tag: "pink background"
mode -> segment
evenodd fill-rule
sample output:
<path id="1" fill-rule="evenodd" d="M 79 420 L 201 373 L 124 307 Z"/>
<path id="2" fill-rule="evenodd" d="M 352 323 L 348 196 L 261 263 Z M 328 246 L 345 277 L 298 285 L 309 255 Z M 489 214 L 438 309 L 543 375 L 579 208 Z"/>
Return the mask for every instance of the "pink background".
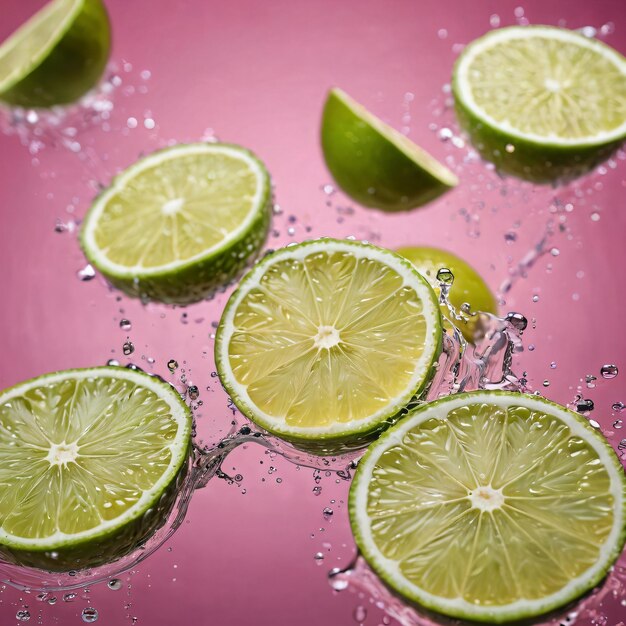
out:
<path id="1" fill-rule="evenodd" d="M 282 208 L 269 247 L 315 235 L 354 236 L 392 247 L 420 243 L 446 247 L 469 259 L 495 290 L 552 223 L 554 231 L 547 253 L 514 286 L 501 311 L 517 310 L 536 320 L 523 337 L 527 348 L 515 368 L 528 373 L 530 384 L 558 402 L 572 402 L 578 387 L 597 404 L 593 414 L 616 447 L 623 435 L 611 404 L 626 399 L 623 318 L 623 287 L 626 167 L 622 153 L 602 170 L 567 189 L 552 190 L 500 179 L 479 163 L 463 164 L 468 150 L 439 139 L 441 127 L 457 130 L 450 111 L 444 110 L 451 67 L 461 45 L 489 30 L 491 14 L 499 14 L 502 26 L 515 23 L 517 2 L 419 0 L 299 1 L 107 0 L 115 33 L 112 59 L 122 80 L 108 124 L 78 133 L 82 156 L 48 144 L 34 156 L 16 135 L 0 135 L 0 388 L 48 371 L 103 363 L 111 357 L 127 363 L 121 348 L 128 335 L 137 347 L 131 360 L 166 377 L 168 359 L 177 359 L 189 380 L 200 387 L 199 432 L 206 441 L 216 441 L 228 428 L 232 415 L 213 372 L 211 323 L 218 321 L 225 298 L 180 309 L 141 305 L 109 290 L 101 278 L 81 283 L 75 274 L 85 263 L 73 232 L 55 233 L 55 222 L 81 218 L 94 194 L 94 182 L 106 184 L 114 172 L 169 141 L 191 141 L 211 136 L 250 147 L 265 161 L 274 179 L 276 201 Z M 79 624 L 83 607 L 97 607 L 102 625 L 140 624 L 166 626 L 178 623 L 262 626 L 266 624 L 351 624 L 357 605 L 367 606 L 366 625 L 380 624 L 383 613 L 353 592 L 334 593 L 325 580 L 330 567 L 347 565 L 354 552 L 345 502 L 348 486 L 324 475 L 318 497 L 311 469 L 298 468 L 253 446 L 234 452 L 223 469 L 245 476 L 240 487 L 215 479 L 193 499 L 186 523 L 172 540 L 133 573 L 118 592 L 99 584 L 70 603 L 48 605 L 8 587 L 0 594 L 0 625 L 14 623 L 16 611 L 28 606 L 33 624 Z M 336 84 L 454 168 L 462 179 L 460 187 L 426 208 L 406 215 L 390 216 L 354 207 L 338 194 L 328 197 L 320 187 L 330 182 L 318 145 L 319 116 L 326 89 Z M 612 23 L 604 40 L 626 54 L 626 6 L 622 0 L 566 1 L 525 1 L 517 19 L 576 28 Z M 2 0 L 1 40 L 43 3 L 38 0 Z M 616 379 L 587 390 L 584 375 L 598 375 L 602 363 L 615 363 L 624 370 Z M 118 328 L 122 316 L 133 322 L 129 334 Z M 322 518 L 323 508 L 334 508 L 332 520 Z M 145 128 L 145 118 L 156 120 L 154 129 Z M 138 127 L 129 129 L 128 118 L 136 118 Z M 515 233 L 516 241 L 506 241 L 504 233 Z"/>

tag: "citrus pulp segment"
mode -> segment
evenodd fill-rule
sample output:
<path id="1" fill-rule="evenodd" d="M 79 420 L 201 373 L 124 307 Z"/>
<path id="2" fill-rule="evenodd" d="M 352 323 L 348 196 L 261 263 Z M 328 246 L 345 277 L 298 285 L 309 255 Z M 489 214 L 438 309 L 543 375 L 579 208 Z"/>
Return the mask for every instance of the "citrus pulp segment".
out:
<path id="1" fill-rule="evenodd" d="M 190 451 L 191 414 L 177 392 L 170 385 L 146 374 L 119 367 L 98 367 L 58 372 L 24 382 L 0 393 L 0 555 L 11 562 L 56 571 L 79 569 L 114 560 L 130 551 L 152 534 L 166 519 L 186 470 Z"/>
<path id="2" fill-rule="evenodd" d="M 325 453 L 335 445 L 362 445 L 389 422 L 429 382 L 441 343 L 441 320 L 434 292 L 408 261 L 389 251 L 361 242 L 321 239 L 283 248 L 264 258 L 247 274 L 229 300 L 218 327 L 216 341 L 216 364 L 222 382 L 238 408 L 250 419 L 268 431 L 318 453 Z"/>
<path id="3" fill-rule="evenodd" d="M 611 154 L 626 138 L 626 59 L 616 51 L 603 43 L 569 30 L 545 26 L 509 27 L 493 31 L 471 43 L 457 60 L 453 74 L 452 84 L 459 121 L 469 134 L 474 145 L 485 159 L 493 162 L 503 171 L 537 182 L 552 182 L 560 179 L 567 180 L 584 173 Z"/>
<path id="4" fill-rule="evenodd" d="M 359 464 L 350 492 L 350 518 L 357 543 L 370 565 L 389 586 L 405 598 L 435 612 L 456 618 L 498 623 L 535 617 L 570 603 L 600 582 L 621 552 L 626 535 L 626 481 L 623 468 L 607 441 L 581 416 L 540 397 L 507 392 L 481 391 L 447 397 L 416 409 L 375 441 Z"/>
<path id="5" fill-rule="evenodd" d="M 10 104 L 26 107 L 45 107 L 73 102 L 94 86 L 104 71 L 110 50 L 110 27 L 107 12 L 101 0 L 52 0 L 6 40 L 0 47 L 0 99 Z"/>
<path id="6" fill-rule="evenodd" d="M 357 202 L 365 206 L 392 212 L 409 210 L 428 203 L 458 184 L 456 176 L 435 159 L 400 133 L 376 117 L 340 89 L 334 87 L 329 93 L 323 110 L 321 134 L 321 142 L 326 164 L 334 179 L 344 192 Z"/>
<path id="7" fill-rule="evenodd" d="M 116 177 L 110 186 L 95 200 L 86 217 L 81 232 L 81 244 L 88 259 L 112 284 L 130 295 L 169 303 L 184 304 L 200 300 L 235 278 L 250 260 L 258 254 L 265 240 L 269 226 L 271 194 L 269 175 L 261 162 L 248 150 L 235 145 L 201 143 L 174 146 L 143 158 Z"/>
<path id="8" fill-rule="evenodd" d="M 497 315 L 497 303 L 495 297 L 486 283 L 477 271 L 461 258 L 447 251 L 437 248 L 425 246 L 410 246 L 397 249 L 397 253 L 407 258 L 428 281 L 438 295 L 440 291 L 440 286 L 437 277 L 438 271 L 445 268 L 452 272 L 454 280 L 448 294 L 448 300 L 458 313 L 464 311 L 464 305 L 468 303 L 471 313 L 466 320 L 454 320 L 455 325 L 458 325 L 466 340 L 473 343 L 479 324 L 479 318 L 475 313 L 482 312 Z M 440 305 L 443 316 L 450 316 L 450 311 L 445 303 Z"/>

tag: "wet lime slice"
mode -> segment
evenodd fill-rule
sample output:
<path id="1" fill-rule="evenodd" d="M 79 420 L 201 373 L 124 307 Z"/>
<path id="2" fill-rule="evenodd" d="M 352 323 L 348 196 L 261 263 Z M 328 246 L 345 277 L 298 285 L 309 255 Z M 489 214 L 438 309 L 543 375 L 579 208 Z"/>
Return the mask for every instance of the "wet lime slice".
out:
<path id="1" fill-rule="evenodd" d="M 94 86 L 104 71 L 110 50 L 110 29 L 108 15 L 101 0 L 52 0 L 6 40 L 0 47 L 0 99 L 10 104 L 28 107 L 45 107 L 73 102 Z"/>
<path id="2" fill-rule="evenodd" d="M 606 439 L 583 417 L 540 397 L 513 393 L 482 391 L 446 397 L 412 412 L 373 443 L 358 468 L 351 488 L 349 506 L 352 526 L 358 546 L 371 566 L 388 585 L 408 600 L 445 615 L 466 620 L 498 623 L 534 617 L 570 603 L 600 582 L 620 554 L 626 537 L 626 480 L 622 466 Z"/>
<path id="3" fill-rule="evenodd" d="M 409 210 L 423 205 L 435 199 L 459 183 L 456 176 L 430 155 L 403 135 L 376 117 L 340 89 L 334 88 L 329 92 L 323 111 L 321 134 L 322 148 L 327 166 L 336 182 L 346 194 L 362 205 L 392 212 Z"/>
<path id="4" fill-rule="evenodd" d="M 387 250 L 359 242 L 322 239 L 286 247 L 263 258 L 243 280 L 228 302 L 218 328 L 216 340 L 216 363 L 221 380 L 239 409 L 250 419 L 265 429 L 295 443 L 323 454 L 337 444 L 360 445 L 378 431 L 424 387 L 433 373 L 433 364 L 439 354 L 442 330 L 438 305 L 433 290 L 405 259 Z"/>
<path id="5" fill-rule="evenodd" d="M 153 377 L 124 368 L 99 367 L 65 371 L 39 377 L 0 392 L 0 555 L 9 561 L 55 571 L 78 569 L 114 560 L 131 550 L 155 531 L 165 520 L 185 471 L 190 448 L 191 418 L 189 410 L 171 386 Z"/>
<path id="6" fill-rule="evenodd" d="M 537 182 L 551 182 L 558 179 L 569 179 L 584 173 L 611 154 L 626 138 L 626 59 L 609 46 L 573 31 L 545 26 L 511 27 L 493 31 L 468 45 L 455 65 L 452 83 L 459 120 L 469 133 L 473 143 L 485 159 L 492 161 L 502 170 Z"/>
<path id="7" fill-rule="evenodd" d="M 269 226 L 271 193 L 269 175 L 261 162 L 245 148 L 224 144 L 187 144 L 164 149 L 141 159 L 116 177 L 109 188 L 96 198 L 85 219 L 81 232 L 81 244 L 88 259 L 113 285 L 133 296 L 170 303 L 184 304 L 200 300 L 231 280 L 258 254 L 265 240 Z"/>
<path id="8" fill-rule="evenodd" d="M 438 296 L 440 291 L 439 281 L 437 275 L 440 269 L 447 269 L 451 271 L 454 277 L 453 283 L 449 291 L 448 300 L 458 313 L 464 315 L 464 305 L 469 305 L 470 315 L 464 320 L 454 320 L 454 324 L 458 326 L 467 341 L 473 342 L 480 325 L 480 319 L 477 313 L 482 312 L 497 315 L 497 303 L 495 297 L 486 283 L 477 271 L 461 258 L 447 251 L 437 248 L 425 246 L 411 246 L 398 249 L 397 252 L 411 261 L 416 268 L 428 281 Z M 441 304 L 441 309 L 444 316 L 450 316 L 450 312 L 445 304 Z"/>

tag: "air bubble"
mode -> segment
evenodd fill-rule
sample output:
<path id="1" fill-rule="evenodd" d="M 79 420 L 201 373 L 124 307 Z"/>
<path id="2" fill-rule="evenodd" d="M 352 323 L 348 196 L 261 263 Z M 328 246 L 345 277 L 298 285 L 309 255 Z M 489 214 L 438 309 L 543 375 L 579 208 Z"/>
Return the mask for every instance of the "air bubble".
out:
<path id="1" fill-rule="evenodd" d="M 126 341 L 123 345 L 122 350 L 123 348 L 123 353 L 126 357 L 133 353 L 135 349 L 134 344 L 130 341 Z"/>
<path id="2" fill-rule="evenodd" d="M 178 367 L 178 363 L 175 359 L 171 359 L 167 362 L 167 366 L 171 373 L 174 373 Z"/>
<path id="3" fill-rule="evenodd" d="M 510 312 L 505 316 L 505 321 L 506 321 L 517 330 L 521 332 L 527 328 L 528 322 L 527 318 L 521 314 L 516 312 Z"/>
<path id="4" fill-rule="evenodd" d="M 121 329 L 125 331 L 129 331 L 132 329 L 132 325 L 130 321 L 130 320 L 124 318 L 120 320 L 119 325 L 120 329 Z"/>
<path id="5" fill-rule="evenodd" d="M 110 580 L 109 580 L 107 584 L 108 588 L 116 591 L 121 589 L 123 585 L 122 581 L 120 579 L 114 578 Z"/>
<path id="6" fill-rule="evenodd" d="M 438 270 L 436 277 L 438 282 L 449 286 L 453 284 L 454 280 L 454 276 L 451 270 L 447 268 L 442 268 Z"/>
<path id="7" fill-rule="evenodd" d="M 77 271 L 77 276 L 80 280 L 84 282 L 92 280 L 96 275 L 95 269 L 90 265 L 92 264 L 88 264 L 83 268 Z"/>
<path id="8" fill-rule="evenodd" d="M 360 605 L 358 605 L 355 609 L 353 614 L 354 618 L 357 623 L 361 624 L 366 621 L 367 615 L 367 610 L 364 606 Z"/>
<path id="9" fill-rule="evenodd" d="M 83 622 L 88 623 L 93 623 L 97 621 L 99 616 L 98 615 L 98 611 L 92 607 L 88 607 L 82 610 L 81 617 Z"/>
<path id="10" fill-rule="evenodd" d="M 600 371 L 601 375 L 605 379 L 611 379 L 615 378 L 618 374 L 618 367 L 613 364 L 606 364 L 601 367 Z"/>
<path id="11" fill-rule="evenodd" d="M 187 390 L 188 396 L 191 400 L 197 400 L 200 394 L 198 387 L 194 385 L 190 385 Z"/>
<path id="12" fill-rule="evenodd" d="M 18 621 L 25 622 L 30 620 L 31 616 L 29 611 L 27 610 L 18 610 L 16 614 L 16 618 Z"/>

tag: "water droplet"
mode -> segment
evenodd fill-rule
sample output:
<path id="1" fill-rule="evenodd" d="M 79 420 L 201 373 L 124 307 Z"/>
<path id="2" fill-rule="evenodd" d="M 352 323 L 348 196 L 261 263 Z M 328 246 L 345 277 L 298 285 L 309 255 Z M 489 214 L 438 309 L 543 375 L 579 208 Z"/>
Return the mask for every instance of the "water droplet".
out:
<path id="1" fill-rule="evenodd" d="M 137 127 L 138 123 L 137 119 L 134 117 L 129 117 L 127 120 L 127 124 L 128 128 L 133 129 Z"/>
<path id="2" fill-rule="evenodd" d="M 594 402 L 590 399 L 582 399 L 582 398 L 576 401 L 576 410 L 581 413 L 593 411 L 594 407 Z"/>
<path id="3" fill-rule="evenodd" d="M 505 147 L 505 151 L 508 153 L 512 153 L 515 151 L 515 147 L 513 144 L 507 143 Z"/>
<path id="4" fill-rule="evenodd" d="M 323 185 L 322 189 L 325 194 L 330 196 L 331 195 L 335 193 L 335 189 L 333 185 L 329 184 L 324 184 L 326 185 Z"/>
<path id="5" fill-rule="evenodd" d="M 315 496 L 319 496 L 320 495 L 322 491 L 322 487 L 320 486 L 315 486 L 312 491 Z"/>
<path id="6" fill-rule="evenodd" d="M 156 125 L 155 120 L 149 117 L 145 118 L 143 124 L 146 129 L 150 130 L 154 129 Z"/>
<path id="7" fill-rule="evenodd" d="M 322 552 L 318 552 L 314 554 L 314 559 L 320 561 L 324 559 L 324 555 Z"/>
<path id="8" fill-rule="evenodd" d="M 25 622 L 30 620 L 31 616 L 29 611 L 27 610 L 18 610 L 16 614 L 16 618 L 18 621 Z"/>
<path id="9" fill-rule="evenodd" d="M 125 331 L 129 331 L 132 329 L 132 325 L 130 321 L 130 320 L 124 318 L 120 320 L 119 325 L 120 329 L 121 329 Z"/>
<path id="10" fill-rule="evenodd" d="M 65 595 L 64 593 L 63 600 L 65 602 L 70 602 L 74 601 L 77 596 L 77 594 L 75 593 L 66 593 Z"/>
<path id="11" fill-rule="evenodd" d="M 615 378 L 618 374 L 618 367 L 613 364 L 606 364 L 601 367 L 600 374 L 605 379 L 611 379 Z"/>
<path id="12" fill-rule="evenodd" d="M 558 364 L 554 361 L 553 360 L 550 364 L 550 368 L 552 369 L 556 369 L 557 365 Z"/>
<path id="13" fill-rule="evenodd" d="M 504 235 L 504 240 L 510 243 L 517 241 L 518 235 L 513 231 L 507 231 Z"/>
<path id="14" fill-rule="evenodd" d="M 560 251 L 558 248 L 554 247 L 550 250 L 550 254 L 554 257 L 555 257 L 559 256 L 560 252 Z"/>
<path id="15" fill-rule="evenodd" d="M 615 24 L 612 22 L 608 22 L 600 27 L 600 35 L 605 36 L 613 33 L 615 29 Z"/>
<path id="16" fill-rule="evenodd" d="M 453 137 L 453 133 L 449 128 L 445 127 L 439 130 L 438 135 L 441 141 L 447 141 Z"/>
<path id="17" fill-rule="evenodd" d="M 593 26 L 585 26 L 583 27 L 578 29 L 578 33 L 579 32 L 584 36 L 590 38 L 596 37 L 597 31 Z"/>
<path id="18" fill-rule="evenodd" d="M 358 605 L 355 609 L 353 615 L 354 618 L 356 622 L 361 623 L 365 622 L 365 621 L 367 617 L 367 609 L 363 606 L 362 605 Z"/>
<path id="19" fill-rule="evenodd" d="M 447 29 L 443 28 L 439 29 L 437 34 L 439 38 L 440 39 L 445 39 L 448 37 L 448 33 Z"/>
<path id="20" fill-rule="evenodd" d="M 47 603 L 52 606 L 56 604 L 57 600 L 57 598 L 56 596 L 52 596 L 47 599 Z"/>
<path id="21" fill-rule="evenodd" d="M 539 295 L 536 294 L 532 296 L 532 301 L 535 303 L 539 301 Z"/>
<path id="22" fill-rule="evenodd" d="M 88 623 L 95 623 L 98 619 L 98 613 L 96 609 L 91 607 L 86 607 L 88 608 L 83 609 L 81 616 L 83 622 Z"/>
<path id="23" fill-rule="evenodd" d="M 96 275 L 95 269 L 88 263 L 85 267 L 77 271 L 77 276 L 80 280 L 85 282 L 93 279 Z"/>
<path id="24" fill-rule="evenodd" d="M 490 17 L 489 22 L 491 27 L 494 28 L 498 28 L 500 25 L 501 21 L 499 15 L 493 13 Z"/>
<path id="25" fill-rule="evenodd" d="M 590 214 L 590 219 L 595 222 L 599 221 L 601 217 L 599 213 L 598 212 L 594 212 Z"/>
<path id="26" fill-rule="evenodd" d="M 447 268 L 440 268 L 437 273 L 436 277 L 439 283 L 449 286 L 453 284 L 454 280 L 454 276 L 451 270 Z"/>
<path id="27" fill-rule="evenodd" d="M 173 373 L 178 367 L 178 363 L 176 360 L 172 359 L 170 359 L 167 364 L 167 366 L 171 373 Z"/>
<path id="28" fill-rule="evenodd" d="M 135 349 L 134 344 L 130 341 L 126 341 L 123 345 L 123 353 L 126 357 L 127 356 L 133 353 Z"/>
<path id="29" fill-rule="evenodd" d="M 529 344 L 528 346 L 528 350 L 531 352 L 535 350 L 535 345 L 533 344 Z"/>
<path id="30" fill-rule="evenodd" d="M 549 387 L 550 385 L 550 381 L 546 379 L 546 380 L 543 381 L 543 386 L 545 387 Z"/>
<path id="31" fill-rule="evenodd" d="M 623 411 L 626 406 L 623 402 L 619 401 L 612 404 L 612 410 L 619 413 L 619 412 Z"/>
<path id="32" fill-rule="evenodd" d="M 589 374 L 585 376 L 585 380 L 587 388 L 595 388 L 595 382 L 598 378 L 590 374 Z"/>
<path id="33" fill-rule="evenodd" d="M 198 387 L 194 385 L 190 385 L 187 390 L 188 396 L 191 400 L 197 400 L 200 394 L 199 391 Z"/>
<path id="34" fill-rule="evenodd" d="M 613 422 L 613 428 L 617 429 L 621 429 L 623 425 L 623 421 L 622 419 L 618 419 Z"/>
<path id="35" fill-rule="evenodd" d="M 521 332 L 527 328 L 528 322 L 526 317 L 519 313 L 515 312 L 510 312 L 505 316 L 505 321 L 506 321 L 517 330 Z"/>
<path id="36" fill-rule="evenodd" d="M 116 590 L 116 591 L 122 588 L 123 584 L 121 580 L 116 578 L 112 578 L 107 584 L 108 588 L 112 590 Z"/>
<path id="37" fill-rule="evenodd" d="M 332 508 L 328 507 L 327 507 L 323 509 L 323 515 L 324 519 L 328 520 L 333 516 L 334 512 Z"/>

